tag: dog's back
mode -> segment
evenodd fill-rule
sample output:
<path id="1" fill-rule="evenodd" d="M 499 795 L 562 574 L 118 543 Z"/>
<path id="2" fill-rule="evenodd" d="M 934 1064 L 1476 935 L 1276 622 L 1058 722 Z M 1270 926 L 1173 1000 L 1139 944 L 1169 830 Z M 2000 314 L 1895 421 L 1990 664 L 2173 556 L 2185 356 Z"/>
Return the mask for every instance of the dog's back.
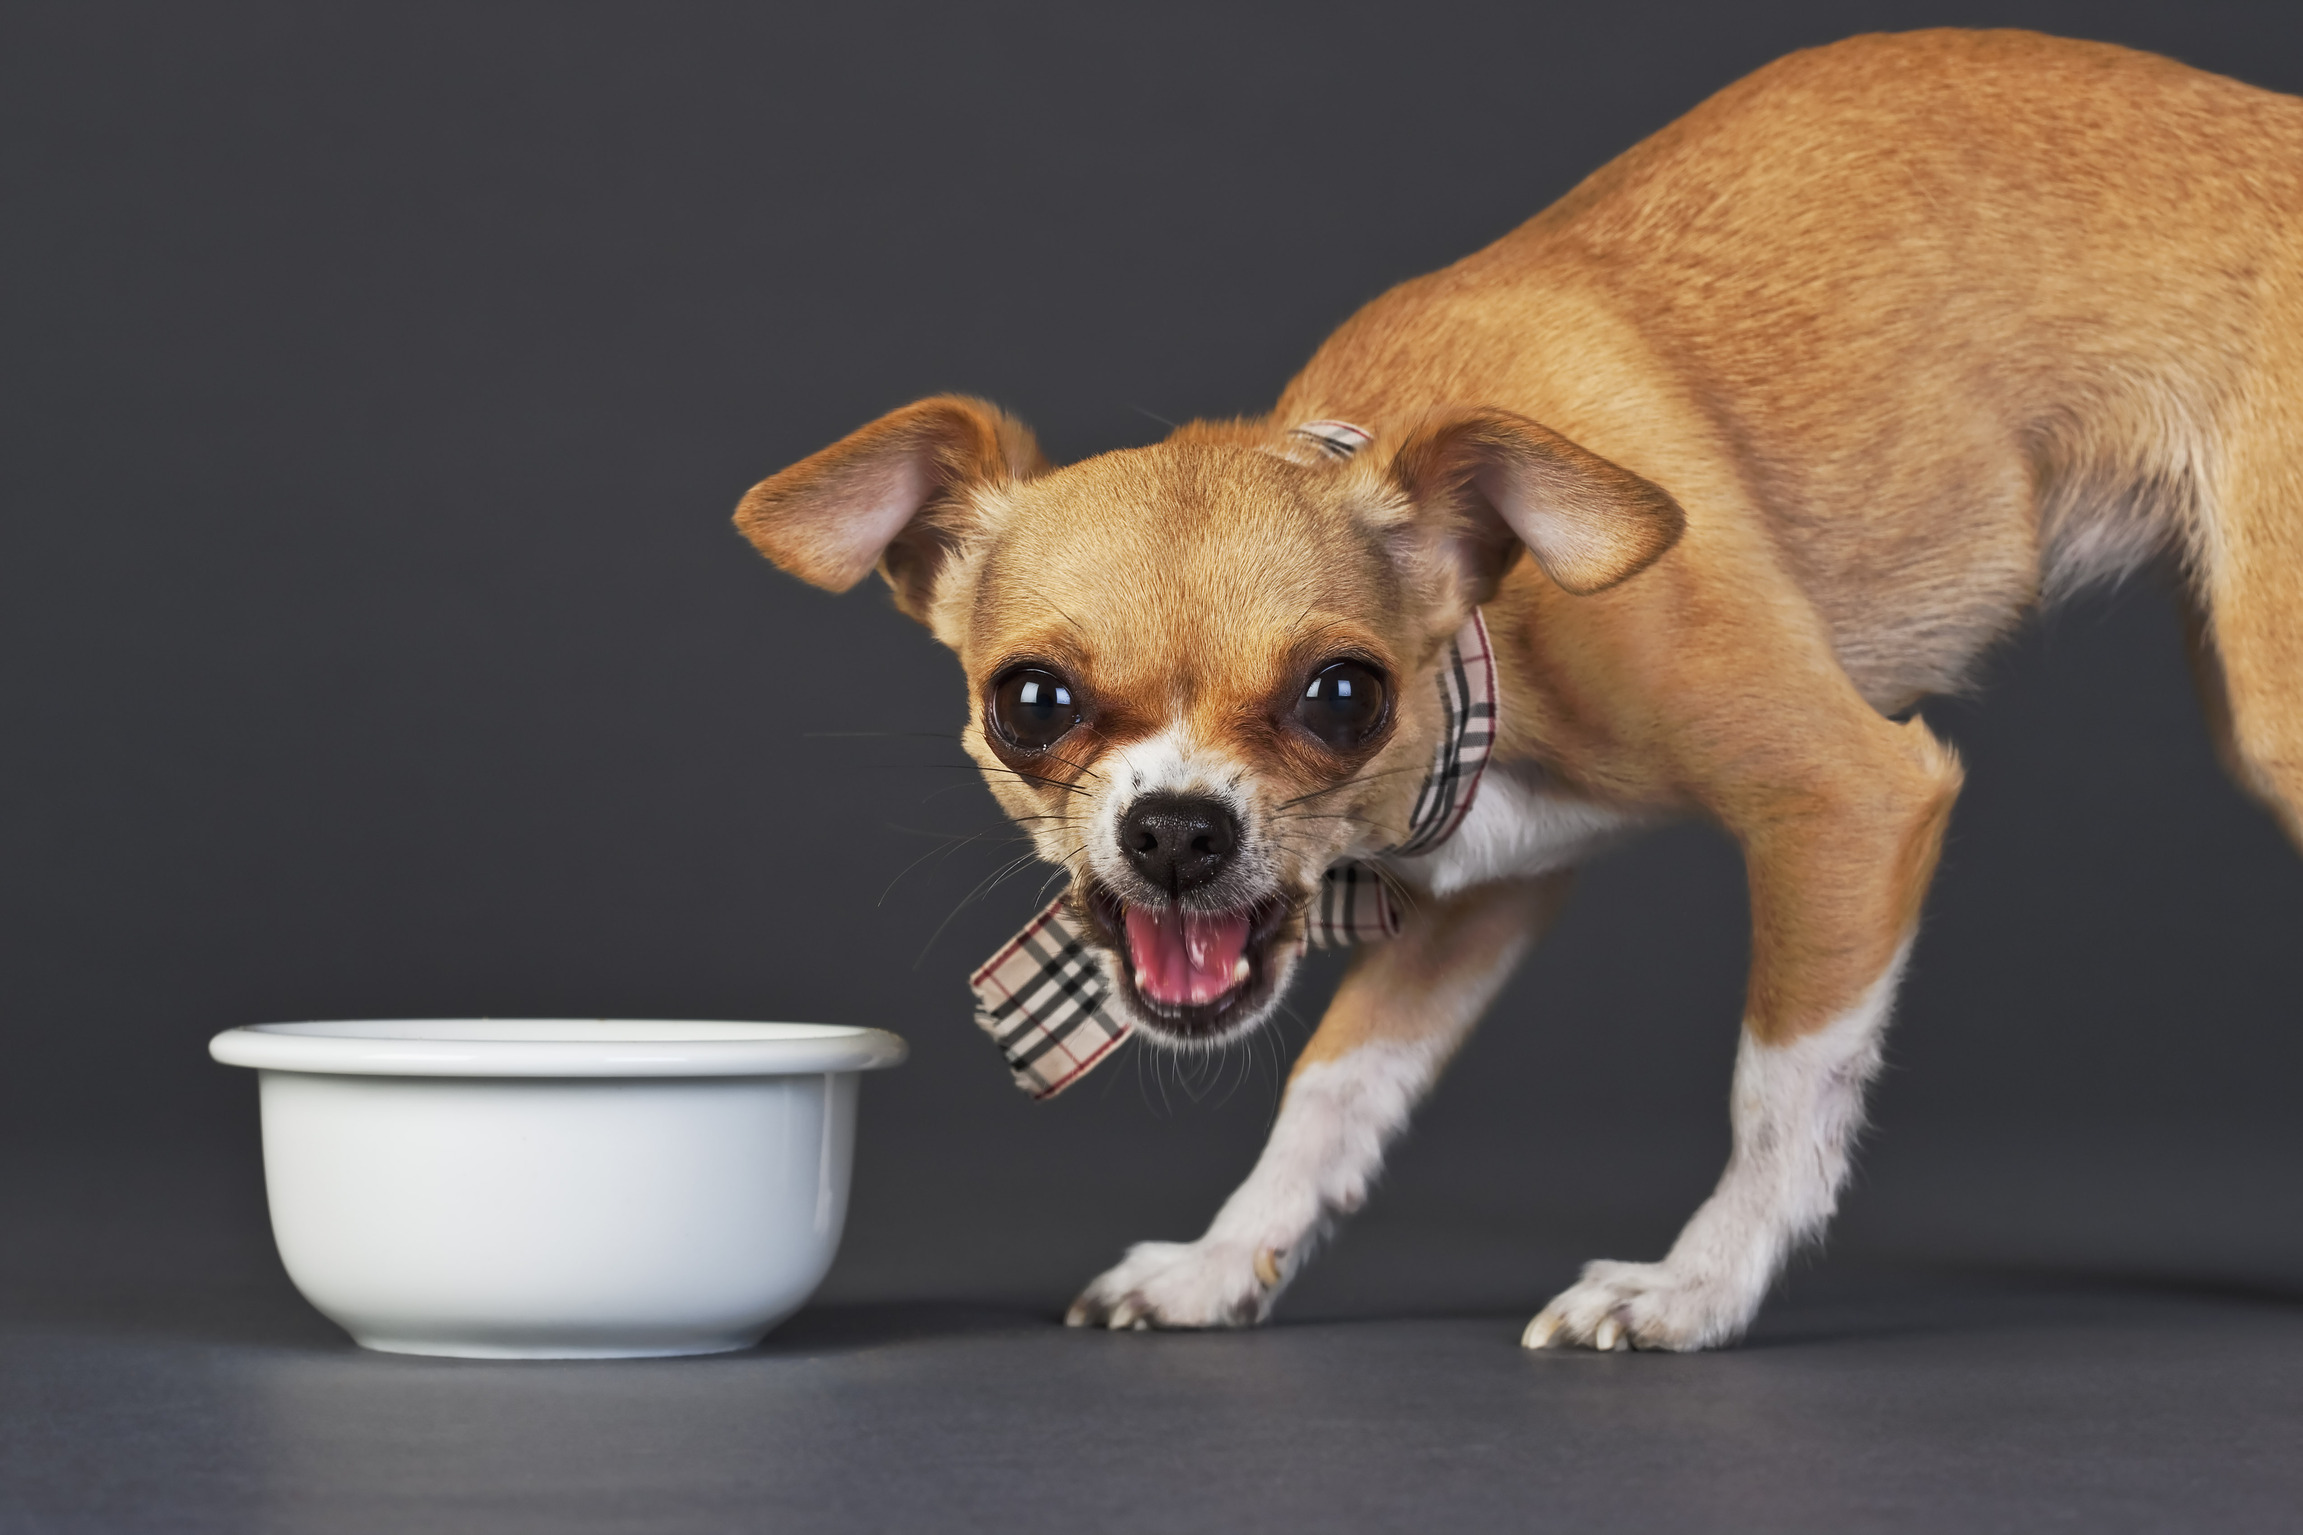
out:
<path id="1" fill-rule="evenodd" d="M 2303 559 L 2303 103 L 2143 53 L 2019 32 L 1933 32 L 1857 38 L 1788 57 L 1734 85 L 1613 162 L 1495 246 L 1381 297 L 1342 328 L 1288 390 L 1281 417 L 1381 415 L 1367 391 L 1510 405 L 1670 485 L 1709 482 L 1689 507 L 1737 505 L 1771 527 L 1783 563 L 1828 625 L 1843 666 L 1877 705 L 1953 687 L 2026 608 L 2169 552 L 2187 561 L 2212 601 L 2218 563 L 2233 545 L 2272 545 L 2291 574 Z M 2303 578 L 2289 574 L 2283 600 L 2303 602 Z"/>

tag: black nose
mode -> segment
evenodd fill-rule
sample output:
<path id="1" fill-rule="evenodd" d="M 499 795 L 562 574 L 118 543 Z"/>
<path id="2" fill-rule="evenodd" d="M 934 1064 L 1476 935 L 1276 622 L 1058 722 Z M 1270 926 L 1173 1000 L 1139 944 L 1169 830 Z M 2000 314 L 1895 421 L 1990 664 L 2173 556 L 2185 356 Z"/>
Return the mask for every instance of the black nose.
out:
<path id="1" fill-rule="evenodd" d="M 1119 836 L 1123 851 L 1135 869 L 1152 885 L 1178 896 L 1214 880 L 1228 864 L 1238 843 L 1238 823 L 1226 808 L 1212 799 L 1156 793 L 1139 799 L 1120 822 Z"/>

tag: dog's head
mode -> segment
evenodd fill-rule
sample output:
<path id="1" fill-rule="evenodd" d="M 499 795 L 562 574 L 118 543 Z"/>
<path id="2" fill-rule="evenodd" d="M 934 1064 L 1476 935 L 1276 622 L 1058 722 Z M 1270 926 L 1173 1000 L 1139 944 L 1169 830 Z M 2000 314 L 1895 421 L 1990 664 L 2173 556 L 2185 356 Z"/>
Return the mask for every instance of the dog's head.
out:
<path id="1" fill-rule="evenodd" d="M 1150 1036 L 1172 1043 L 1223 1041 L 1255 1026 L 1275 1008 L 1299 956 L 1305 907 L 1330 865 L 1397 845 L 1444 719 L 1433 673 L 1472 608 L 1487 601 L 1523 548 L 1562 589 L 1583 594 L 1615 584 L 1654 560 L 1678 537 L 1682 513 L 1663 491 L 1528 420 L 1490 409 L 1449 414 L 1338 462 L 1258 423 L 1186 426 L 1165 442 L 1050 469 L 1023 426 L 982 401 L 940 396 L 893 413 L 755 487 L 738 508 L 736 524 L 771 561 L 818 586 L 846 591 L 877 567 L 903 609 L 959 655 L 969 683 L 972 716 L 962 738 L 1003 806 L 1071 880 L 1069 902 L 1104 951 L 1118 1002 Z"/>

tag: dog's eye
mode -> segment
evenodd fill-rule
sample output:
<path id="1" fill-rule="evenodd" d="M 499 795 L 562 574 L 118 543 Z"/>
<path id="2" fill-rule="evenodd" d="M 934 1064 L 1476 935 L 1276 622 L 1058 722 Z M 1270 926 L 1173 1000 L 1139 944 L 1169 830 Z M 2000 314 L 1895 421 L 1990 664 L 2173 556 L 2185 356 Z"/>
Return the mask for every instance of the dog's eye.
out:
<path id="1" fill-rule="evenodd" d="M 1311 677 L 1296 707 L 1297 718 L 1311 733 L 1335 750 L 1350 750 L 1364 743 L 1384 721 L 1386 688 L 1382 675 L 1361 661 L 1341 660 L 1327 664 Z"/>
<path id="2" fill-rule="evenodd" d="M 994 687 L 990 710 L 993 725 L 1005 741 L 1019 749 L 1037 751 L 1051 746 L 1079 722 L 1080 714 L 1071 685 L 1057 674 L 1041 668 L 1023 668 L 1005 675 Z"/>

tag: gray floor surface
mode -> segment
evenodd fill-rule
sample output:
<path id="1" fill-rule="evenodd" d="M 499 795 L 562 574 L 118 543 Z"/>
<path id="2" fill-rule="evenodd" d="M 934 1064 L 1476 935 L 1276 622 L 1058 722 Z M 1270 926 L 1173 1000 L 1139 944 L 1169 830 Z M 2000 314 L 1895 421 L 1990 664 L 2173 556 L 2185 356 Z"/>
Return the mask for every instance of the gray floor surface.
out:
<path id="1" fill-rule="evenodd" d="M 1710 1358 L 1522 1354 L 1511 1316 L 1289 1325 L 1245 1337 L 1068 1334 L 1037 1315 L 951 1304 L 832 1306 L 802 1316 L 760 1351 L 705 1361 L 515 1366 L 363 1355 L 295 1317 L 248 1316 L 241 1339 L 115 1324 L 11 1330 L 0 1348 L 9 1439 L 1 1519 L 18 1530 L 680 1531 L 860 1529 L 1113 1530 L 2293 1530 L 2303 1523 L 2303 1313 L 2249 1299 L 2048 1286 L 1930 1286 L 1867 1288 L 1833 1304 L 1788 1307 L 1753 1347 Z"/>
<path id="2" fill-rule="evenodd" d="M 2017 1262 L 1883 1257 L 1861 1230 L 1824 1262 L 1801 1267 L 1746 1347 L 1708 1357 L 1528 1355 L 1514 1345 L 1525 1310 L 1510 1299 L 1572 1271 L 1570 1250 L 1490 1241 L 1462 1210 L 1375 1207 L 1276 1326 L 1252 1335 L 1081 1335 L 1054 1323 L 1073 1256 L 1018 1239 L 1005 1261 L 946 1273 L 953 1300 L 922 1293 L 921 1262 L 877 1258 L 870 1228 L 816 1304 L 752 1352 L 694 1361 L 513 1365 L 366 1355 L 299 1302 L 268 1250 L 251 1166 L 239 1156 L 120 1166 L 51 1156 L 9 1163 L 0 1252 L 0 1531 L 77 1531 L 1382 1530 L 2291 1530 L 2303 1528 L 2303 1298 L 2298 1298 L 2284 1149 L 2215 1185 L 2261 1210 L 2282 1239 L 2152 1272 L 2081 1242 L 2088 1218 L 2057 1225 L 2015 1168 L 1997 1180 L 1996 1203 L 2039 1239 Z M 1868 1205 L 1913 1232 L 1980 1178 L 1972 1166 L 1900 1174 L 1890 1158 Z M 2186 1202 L 2098 1160 L 2139 1220 Z"/>

